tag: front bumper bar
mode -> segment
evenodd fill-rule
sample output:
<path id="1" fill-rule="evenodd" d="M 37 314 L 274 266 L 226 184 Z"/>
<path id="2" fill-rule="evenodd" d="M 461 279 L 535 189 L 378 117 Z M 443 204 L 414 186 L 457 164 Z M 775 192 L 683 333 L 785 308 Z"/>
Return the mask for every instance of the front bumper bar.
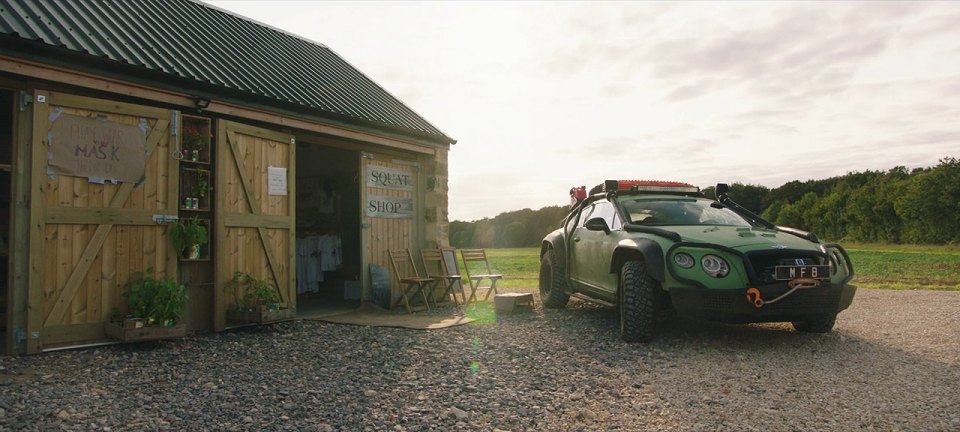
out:
<path id="1" fill-rule="evenodd" d="M 733 323 L 799 321 L 812 316 L 835 314 L 850 307 L 857 287 L 848 283 L 839 286 L 826 284 L 820 287 L 805 289 L 799 289 L 777 301 L 757 307 L 754 296 L 747 295 L 750 288 L 726 289 L 714 289 L 695 287 L 679 287 L 670 289 L 671 302 L 678 315 L 686 317 Z M 785 282 L 757 287 L 763 299 L 770 300 L 778 297 L 790 290 Z"/>

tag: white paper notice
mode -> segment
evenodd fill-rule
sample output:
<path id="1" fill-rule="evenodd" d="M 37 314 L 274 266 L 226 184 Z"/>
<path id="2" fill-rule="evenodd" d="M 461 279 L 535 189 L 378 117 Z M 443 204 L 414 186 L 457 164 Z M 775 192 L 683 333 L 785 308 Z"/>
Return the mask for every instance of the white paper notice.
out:
<path id="1" fill-rule="evenodd" d="M 279 167 L 268 167 L 268 195 L 279 195 L 284 196 L 288 194 L 287 189 L 287 168 Z"/>

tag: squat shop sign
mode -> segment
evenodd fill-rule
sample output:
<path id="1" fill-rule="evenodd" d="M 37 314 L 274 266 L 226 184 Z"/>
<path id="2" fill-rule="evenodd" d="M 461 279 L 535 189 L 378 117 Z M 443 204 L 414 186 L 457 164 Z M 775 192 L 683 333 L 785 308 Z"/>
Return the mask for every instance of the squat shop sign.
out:
<path id="1" fill-rule="evenodd" d="M 48 138 L 50 144 L 49 165 L 54 174 L 87 177 L 94 181 L 109 180 L 123 182 L 138 182 L 145 173 L 145 132 L 141 127 L 102 119 L 62 114 L 52 119 L 52 123 Z"/>
<path id="2" fill-rule="evenodd" d="M 394 169 L 368 164 L 366 168 L 366 185 L 368 189 L 373 188 L 412 192 L 414 189 L 413 176 L 410 171 Z M 414 211 L 412 198 L 369 194 L 366 201 L 366 213 L 367 217 L 390 218 L 412 218 Z"/>

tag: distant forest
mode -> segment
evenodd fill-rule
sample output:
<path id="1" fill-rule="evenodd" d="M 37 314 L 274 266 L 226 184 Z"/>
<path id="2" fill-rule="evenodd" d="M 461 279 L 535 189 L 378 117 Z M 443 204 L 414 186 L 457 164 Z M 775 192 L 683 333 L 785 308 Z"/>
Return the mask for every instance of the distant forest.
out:
<path id="1" fill-rule="evenodd" d="M 824 240 L 901 244 L 960 244 L 960 161 L 952 156 L 941 160 L 936 167 L 909 170 L 901 165 L 886 171 L 855 172 L 822 180 L 792 181 L 773 189 L 762 186 L 737 183 L 731 184 L 728 195 L 734 201 L 780 226 L 789 226 L 813 232 Z M 536 247 L 544 236 L 558 227 L 569 210 L 568 206 L 551 206 L 536 210 L 526 209 L 502 213 L 495 217 L 469 222 L 451 221 L 449 234 L 451 245 L 458 248 L 473 247 Z M 706 196 L 714 198 L 714 190 L 713 185 L 703 190 Z"/>

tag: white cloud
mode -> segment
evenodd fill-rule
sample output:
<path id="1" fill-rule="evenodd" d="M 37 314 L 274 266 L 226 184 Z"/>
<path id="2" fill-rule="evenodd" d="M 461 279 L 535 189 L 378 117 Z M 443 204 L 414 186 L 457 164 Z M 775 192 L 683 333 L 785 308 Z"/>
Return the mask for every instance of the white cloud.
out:
<path id="1" fill-rule="evenodd" d="M 838 2 L 834 3 L 750 2 L 711 3 L 581 2 L 214 2 L 215 5 L 327 45 L 458 142 L 450 153 L 450 219 L 471 220 L 517 209 L 566 204 L 571 185 L 593 185 L 607 178 L 650 178 L 682 180 L 706 187 L 720 181 L 778 186 L 788 181 L 830 177 L 856 171 L 935 165 L 943 156 L 958 156 L 960 135 L 960 4 L 947 2 Z"/>

